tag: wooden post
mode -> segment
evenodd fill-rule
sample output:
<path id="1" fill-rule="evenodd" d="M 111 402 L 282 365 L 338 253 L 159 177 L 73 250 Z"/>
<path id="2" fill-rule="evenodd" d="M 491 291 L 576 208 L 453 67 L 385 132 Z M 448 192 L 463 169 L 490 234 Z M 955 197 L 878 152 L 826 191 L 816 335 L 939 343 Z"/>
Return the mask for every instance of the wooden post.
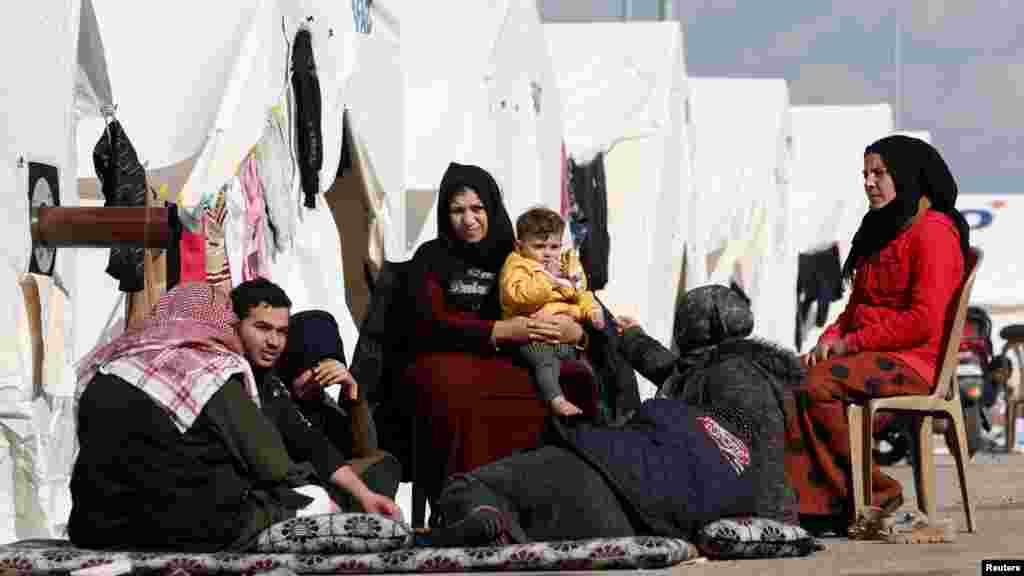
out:
<path id="1" fill-rule="evenodd" d="M 148 248 L 165 248 L 170 240 L 169 209 L 165 207 L 150 208 L 142 207 L 39 207 L 31 209 L 31 233 L 33 242 L 43 246 L 56 247 L 110 247 L 120 245 L 141 246 Z"/>

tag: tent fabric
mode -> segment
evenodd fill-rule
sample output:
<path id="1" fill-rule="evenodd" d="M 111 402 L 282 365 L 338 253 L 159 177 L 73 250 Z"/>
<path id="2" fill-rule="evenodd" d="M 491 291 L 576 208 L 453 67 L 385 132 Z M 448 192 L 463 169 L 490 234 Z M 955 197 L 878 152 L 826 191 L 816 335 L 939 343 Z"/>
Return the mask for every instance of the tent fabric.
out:
<path id="1" fill-rule="evenodd" d="M 788 87 L 783 79 L 690 78 L 690 86 L 693 133 L 693 165 L 697 201 L 690 209 L 699 210 L 698 233 L 707 254 L 715 254 L 714 267 L 707 270 L 708 282 L 728 285 L 734 281 L 750 296 L 755 319 L 755 334 L 784 346 L 791 345 L 795 324 L 796 256 L 791 247 L 790 181 L 790 155 L 787 143 L 791 142 Z"/>
<path id="2" fill-rule="evenodd" d="M 694 260 L 688 253 L 699 238 L 690 235 L 693 205 L 686 109 L 689 97 L 685 66 L 682 30 L 678 23 L 661 22 L 600 23 L 551 23 L 543 25 L 560 91 L 567 154 L 580 164 L 605 151 L 610 242 L 609 283 L 601 295 L 613 313 L 635 316 L 652 336 L 665 343 L 671 342 L 673 312 L 678 293 L 703 279 L 689 269 Z M 644 381 L 640 396 L 651 396 L 655 387 Z"/>
<path id="3" fill-rule="evenodd" d="M 501 0 L 493 2 L 472 2 L 459 4 L 459 18 L 451 18 L 426 2 L 404 3 L 397 7 L 402 24 L 402 57 L 406 83 L 406 189 L 430 191 L 429 207 L 415 216 L 424 223 L 408 244 L 410 253 L 424 242 L 436 236 L 436 223 L 431 216 L 436 210 L 436 190 L 449 161 L 482 166 L 493 175 L 501 188 L 506 206 L 512 218 L 538 204 L 557 210 L 560 204 L 560 180 L 561 106 L 535 1 L 526 0 Z"/>

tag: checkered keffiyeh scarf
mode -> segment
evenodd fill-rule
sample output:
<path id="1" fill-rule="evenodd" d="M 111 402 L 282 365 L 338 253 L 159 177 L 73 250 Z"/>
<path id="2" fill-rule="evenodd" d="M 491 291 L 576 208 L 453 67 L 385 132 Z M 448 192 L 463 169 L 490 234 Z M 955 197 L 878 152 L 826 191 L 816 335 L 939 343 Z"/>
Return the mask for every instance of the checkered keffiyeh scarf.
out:
<path id="1" fill-rule="evenodd" d="M 227 295 L 207 283 L 186 283 L 164 294 L 139 327 L 127 331 L 106 345 L 95 350 L 80 361 L 77 368 L 78 384 L 75 397 L 79 397 L 97 372 L 118 376 L 143 391 L 168 412 L 176 426 L 183 432 L 189 428 L 201 412 L 206 403 L 234 374 L 242 373 L 247 392 L 258 405 L 259 399 L 252 370 L 244 356 L 241 342 L 233 329 L 237 320 Z"/>

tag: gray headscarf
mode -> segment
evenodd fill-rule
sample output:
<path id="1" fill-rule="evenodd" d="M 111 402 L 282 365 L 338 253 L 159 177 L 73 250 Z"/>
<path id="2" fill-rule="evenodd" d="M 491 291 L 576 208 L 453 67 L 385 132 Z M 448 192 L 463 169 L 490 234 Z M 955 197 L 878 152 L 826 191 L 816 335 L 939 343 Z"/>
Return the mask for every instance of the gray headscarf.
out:
<path id="1" fill-rule="evenodd" d="M 731 339 L 745 338 L 752 333 L 754 321 L 749 301 L 746 296 L 734 289 L 723 285 L 706 285 L 691 290 L 684 295 L 676 310 L 675 327 L 675 339 L 680 351 L 684 353 L 698 348 L 715 345 Z"/>

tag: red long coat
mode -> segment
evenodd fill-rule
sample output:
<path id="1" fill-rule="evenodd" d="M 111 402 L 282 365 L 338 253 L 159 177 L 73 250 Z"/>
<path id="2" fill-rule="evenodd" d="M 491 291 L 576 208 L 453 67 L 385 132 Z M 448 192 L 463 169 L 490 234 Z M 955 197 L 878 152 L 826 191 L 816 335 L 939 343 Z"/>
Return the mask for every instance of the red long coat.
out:
<path id="1" fill-rule="evenodd" d="M 852 293 L 847 306 L 836 322 L 828 327 L 819 341 L 830 338 L 843 338 L 852 352 L 864 350 L 890 353 L 906 363 L 928 382 L 935 382 L 945 325 L 956 311 L 951 305 L 963 278 L 964 262 L 959 242 L 959 234 L 952 220 L 940 212 L 931 210 L 905 230 L 878 253 L 864 260 L 857 269 Z"/>

